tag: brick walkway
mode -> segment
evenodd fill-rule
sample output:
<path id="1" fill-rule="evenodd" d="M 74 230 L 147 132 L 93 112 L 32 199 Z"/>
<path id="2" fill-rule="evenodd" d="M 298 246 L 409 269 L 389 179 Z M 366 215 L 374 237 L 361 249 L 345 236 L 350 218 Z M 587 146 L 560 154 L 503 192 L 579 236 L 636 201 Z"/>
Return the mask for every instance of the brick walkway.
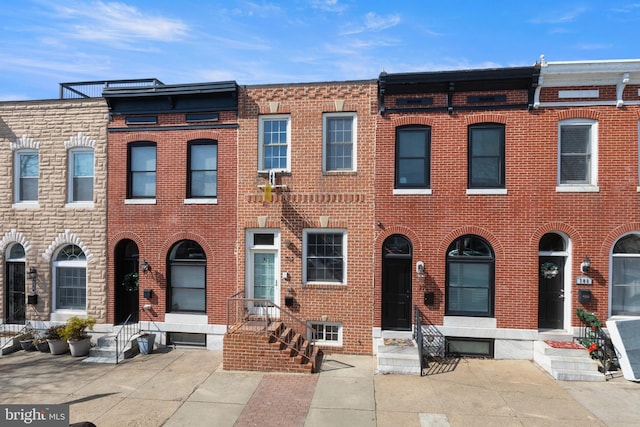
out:
<path id="1" fill-rule="evenodd" d="M 284 426 L 288 427 L 303 426 L 305 422 L 318 380 L 318 375 L 266 374 L 263 378 L 235 424 L 234 427 L 279 427 Z"/>

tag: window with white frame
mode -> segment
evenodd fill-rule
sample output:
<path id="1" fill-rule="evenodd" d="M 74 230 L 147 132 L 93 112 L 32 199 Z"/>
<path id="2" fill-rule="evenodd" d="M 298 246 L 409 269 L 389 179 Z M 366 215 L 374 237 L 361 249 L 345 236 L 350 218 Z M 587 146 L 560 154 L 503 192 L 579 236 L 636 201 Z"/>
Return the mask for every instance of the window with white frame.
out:
<path id="1" fill-rule="evenodd" d="M 55 257 L 53 262 L 53 266 L 55 289 L 55 309 L 82 310 L 86 310 L 86 270 L 87 264 L 85 255 L 81 248 L 75 245 L 71 244 L 61 248 Z"/>
<path id="2" fill-rule="evenodd" d="M 583 119 L 571 119 L 560 122 L 559 127 L 559 135 L 558 184 L 560 187 L 565 186 L 595 186 L 597 183 L 597 122 L 593 120 Z"/>
<path id="3" fill-rule="evenodd" d="M 640 234 L 635 233 L 624 236 L 615 243 L 612 253 L 611 304 L 611 315 L 623 315 L 640 316 Z"/>
<path id="4" fill-rule="evenodd" d="M 356 156 L 357 148 L 356 141 L 357 117 L 356 113 L 326 113 L 323 117 L 323 171 L 356 171 Z"/>
<path id="5" fill-rule="evenodd" d="M 19 203 L 38 202 L 39 171 L 39 155 L 37 150 L 21 150 L 15 153 L 15 202 Z"/>
<path id="6" fill-rule="evenodd" d="M 291 116 L 286 115 L 268 116 L 261 116 L 259 120 L 259 169 L 263 171 L 275 170 L 282 171 L 290 171 L 291 120 Z"/>
<path id="7" fill-rule="evenodd" d="M 330 322 L 315 322 L 311 321 L 309 325 L 311 329 L 308 333 L 309 334 L 308 339 L 315 338 L 311 335 L 315 333 L 316 344 L 328 346 L 342 346 L 342 326 L 340 323 Z"/>
<path id="8" fill-rule="evenodd" d="M 87 148 L 76 148 L 70 150 L 68 155 L 69 159 L 69 202 L 93 202 L 94 178 L 94 153 L 93 149 Z"/>
<path id="9" fill-rule="evenodd" d="M 204 250 L 197 242 L 190 240 L 183 240 L 174 246 L 169 253 L 168 290 L 168 311 L 173 312 L 204 313 L 206 310 L 206 256 Z"/>
<path id="10" fill-rule="evenodd" d="M 321 229 L 313 229 L 311 230 L 305 230 L 303 234 L 303 274 L 305 283 L 321 283 L 346 284 L 346 232 L 343 230 Z"/>

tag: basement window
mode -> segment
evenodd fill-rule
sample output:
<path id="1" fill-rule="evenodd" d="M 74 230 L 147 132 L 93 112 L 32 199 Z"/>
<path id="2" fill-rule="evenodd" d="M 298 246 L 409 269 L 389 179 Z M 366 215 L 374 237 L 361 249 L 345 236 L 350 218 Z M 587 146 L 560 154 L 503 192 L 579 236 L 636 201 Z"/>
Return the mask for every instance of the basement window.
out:
<path id="1" fill-rule="evenodd" d="M 206 334 L 189 333 L 177 332 L 167 333 L 167 338 L 168 344 L 175 345 L 189 346 L 200 347 L 206 347 Z"/>
<path id="2" fill-rule="evenodd" d="M 451 337 L 446 337 L 446 353 L 450 355 L 470 357 L 483 357 L 494 358 L 494 339 L 465 338 Z"/>
<path id="3" fill-rule="evenodd" d="M 342 346 L 342 326 L 340 323 L 332 322 L 309 322 L 310 329 L 308 329 L 308 339 L 312 340 L 311 329 L 315 332 L 316 338 L 316 344 L 328 346 Z"/>

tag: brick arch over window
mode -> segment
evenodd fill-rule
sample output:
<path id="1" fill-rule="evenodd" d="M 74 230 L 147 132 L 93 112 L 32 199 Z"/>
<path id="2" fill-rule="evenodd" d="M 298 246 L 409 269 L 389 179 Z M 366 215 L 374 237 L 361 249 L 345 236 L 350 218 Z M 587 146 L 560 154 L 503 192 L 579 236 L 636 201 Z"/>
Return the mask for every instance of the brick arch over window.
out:
<path id="1" fill-rule="evenodd" d="M 433 126 L 434 122 L 432 118 L 427 117 L 415 116 L 402 116 L 404 117 L 394 118 L 391 121 L 392 126 L 397 127 L 409 125 L 418 125 Z"/>
<path id="2" fill-rule="evenodd" d="M 30 242 L 26 238 L 23 233 L 19 232 L 12 228 L 9 232 L 6 232 L 0 241 L 0 253 L 3 253 L 10 244 L 15 242 L 20 244 L 24 249 L 25 253 L 28 253 L 31 249 Z"/>
<path id="3" fill-rule="evenodd" d="M 586 119 L 599 120 L 600 116 L 599 112 L 595 110 L 581 109 L 573 109 L 571 110 L 566 110 L 558 111 L 557 115 L 559 121 L 563 120 L 572 119 Z"/>
<path id="4" fill-rule="evenodd" d="M 10 147 L 12 151 L 23 149 L 30 149 L 39 150 L 40 142 L 33 139 L 33 138 L 29 137 L 25 134 L 23 135 L 14 142 L 10 142 Z"/>
<path id="5" fill-rule="evenodd" d="M 205 139 L 218 140 L 221 138 L 221 134 L 220 130 L 216 129 L 217 130 L 196 130 L 185 132 L 184 139 L 188 141 L 200 139 Z"/>
<path id="6" fill-rule="evenodd" d="M 418 235 L 411 229 L 405 226 L 400 226 L 394 225 L 387 228 L 377 236 L 376 241 L 375 247 L 381 252 L 385 240 L 392 235 L 402 235 L 408 239 L 412 243 L 414 255 L 418 251 L 422 251 L 422 242 Z"/>
<path id="7" fill-rule="evenodd" d="M 53 241 L 43 254 L 43 258 L 48 262 L 50 262 L 55 251 L 62 246 L 66 244 L 72 244 L 77 246 L 81 248 L 85 255 L 87 262 L 88 262 L 94 257 L 91 251 L 82 241 L 76 234 L 67 229 L 64 233 L 60 233 L 57 238 Z"/>
<path id="8" fill-rule="evenodd" d="M 197 234 L 186 232 L 180 232 L 182 233 L 177 233 L 167 238 L 162 244 L 156 256 L 155 262 L 163 264 L 166 262 L 166 256 L 173 246 L 177 243 L 184 240 L 192 240 L 199 244 L 204 250 L 208 260 L 213 260 L 214 249 L 204 237 Z"/>
<path id="9" fill-rule="evenodd" d="M 80 147 L 84 147 L 91 148 L 95 149 L 96 141 L 92 138 L 80 132 L 76 135 L 71 137 L 64 142 L 65 149 L 69 150 L 68 149 Z"/>
<path id="10" fill-rule="evenodd" d="M 156 139 L 154 138 L 158 136 L 154 133 L 150 132 L 135 132 L 137 133 L 127 134 L 124 138 L 124 142 L 128 144 L 129 143 L 144 141 L 147 141 L 157 143 Z"/>
<path id="11" fill-rule="evenodd" d="M 439 260 L 446 256 L 447 249 L 451 243 L 460 237 L 466 235 L 476 235 L 486 240 L 491 246 L 494 252 L 494 256 L 496 261 L 500 258 L 502 258 L 505 252 L 502 245 L 495 235 L 489 231 L 483 228 L 475 226 L 464 226 L 450 232 L 440 241 L 437 250 L 438 251 L 437 256 Z"/>
<path id="12" fill-rule="evenodd" d="M 544 225 L 535 230 L 530 239 L 529 244 L 531 247 L 535 248 L 536 252 L 540 241 L 543 236 L 548 233 L 554 233 L 561 232 L 565 234 L 578 246 L 583 246 L 582 237 L 576 229 L 566 223 L 558 222 L 551 222 Z"/>
<path id="13" fill-rule="evenodd" d="M 616 228 L 609 233 L 605 238 L 600 249 L 600 255 L 604 258 L 609 258 L 613 245 L 624 235 L 631 233 L 640 233 L 640 222 L 635 222 L 622 225 Z"/>
<path id="14" fill-rule="evenodd" d="M 481 113 L 472 115 L 465 117 L 465 124 L 469 125 L 481 123 L 497 123 L 501 124 L 506 125 L 508 120 L 507 116 L 497 113 Z"/>

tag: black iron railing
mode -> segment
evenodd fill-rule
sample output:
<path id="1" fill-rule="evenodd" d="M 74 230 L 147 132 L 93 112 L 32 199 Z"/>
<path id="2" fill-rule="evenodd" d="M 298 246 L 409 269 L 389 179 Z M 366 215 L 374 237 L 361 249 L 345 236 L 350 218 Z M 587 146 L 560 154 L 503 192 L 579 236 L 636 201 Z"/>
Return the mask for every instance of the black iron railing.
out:
<path id="1" fill-rule="evenodd" d="M 605 375 L 617 370 L 619 366 L 617 354 L 608 333 L 602 327 L 602 323 L 596 316 L 578 308 L 576 312 L 581 323 L 576 341 L 583 345 L 589 352 L 592 358 L 598 361 L 600 365 L 600 369 Z"/>
<path id="2" fill-rule="evenodd" d="M 457 365 L 459 358 L 458 356 L 450 355 L 446 353 L 446 338 L 441 332 L 436 325 L 431 322 L 420 310 L 417 306 L 414 306 L 414 338 L 417 342 L 421 369 L 421 376 L 453 371 Z"/>
<path id="3" fill-rule="evenodd" d="M 120 80 L 89 81 L 79 82 L 60 83 L 59 99 L 66 99 L 98 98 L 101 97 L 104 89 L 115 88 L 125 88 L 148 87 L 163 86 L 162 82 L 154 78 L 146 79 Z"/>

